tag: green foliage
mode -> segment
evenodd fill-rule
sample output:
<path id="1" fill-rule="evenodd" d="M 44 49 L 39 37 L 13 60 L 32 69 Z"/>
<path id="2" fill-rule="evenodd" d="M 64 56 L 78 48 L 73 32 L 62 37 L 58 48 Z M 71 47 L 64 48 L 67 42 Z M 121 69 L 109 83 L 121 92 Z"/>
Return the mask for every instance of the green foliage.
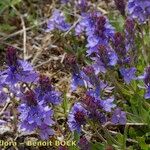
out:
<path id="1" fill-rule="evenodd" d="M 104 144 L 103 144 L 99 142 L 93 142 L 95 143 L 91 143 L 91 146 L 92 150 L 105 150 L 105 148 Z"/>

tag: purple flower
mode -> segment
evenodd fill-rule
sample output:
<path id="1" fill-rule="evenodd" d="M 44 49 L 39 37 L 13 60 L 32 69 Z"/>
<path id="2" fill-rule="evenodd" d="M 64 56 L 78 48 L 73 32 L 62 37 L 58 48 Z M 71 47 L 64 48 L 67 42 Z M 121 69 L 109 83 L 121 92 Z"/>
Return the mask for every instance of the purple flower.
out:
<path id="1" fill-rule="evenodd" d="M 5 83 L 10 84 L 8 83 L 14 84 L 18 82 L 23 82 L 30 83 L 35 81 L 37 77 L 37 75 L 35 71 L 34 71 L 32 67 L 27 61 L 19 60 L 16 55 L 16 50 L 14 48 L 10 47 L 7 49 L 7 53 L 6 55 L 8 68 L 4 71 L 2 72 L 2 76 L 6 77 L 5 78 Z"/>
<path id="2" fill-rule="evenodd" d="M 150 66 L 148 67 L 147 67 L 143 76 L 144 82 L 147 86 L 150 86 Z"/>
<path id="3" fill-rule="evenodd" d="M 74 55 L 70 54 L 69 53 L 66 57 L 65 61 L 66 67 L 67 67 L 71 69 L 71 76 L 72 74 L 71 81 L 71 91 L 74 91 L 78 88 L 76 87 L 84 86 L 85 84 L 83 80 L 83 77 L 81 73 L 82 73 L 77 63 L 76 57 Z"/>
<path id="4" fill-rule="evenodd" d="M 123 58 L 125 57 L 127 52 L 125 46 L 125 39 L 123 35 L 119 32 L 116 32 L 114 36 L 113 44 L 115 52 L 118 54 L 120 60 L 120 57 Z"/>
<path id="5" fill-rule="evenodd" d="M 60 104 L 61 100 L 60 96 L 61 94 L 59 92 L 55 91 L 51 84 L 51 83 L 50 79 L 46 76 L 44 75 L 40 75 L 39 78 L 38 83 L 37 81 L 38 85 L 35 90 L 37 96 L 39 101 L 45 104 L 50 103 L 56 105 Z"/>
<path id="6" fill-rule="evenodd" d="M 114 101 L 114 97 L 110 97 L 110 98 L 103 100 L 102 99 L 100 103 L 103 108 L 106 112 L 111 112 L 112 108 L 115 108 L 117 106 L 113 103 Z"/>
<path id="7" fill-rule="evenodd" d="M 78 147 L 79 146 L 81 150 L 91 150 L 91 146 L 89 141 L 87 140 L 85 136 L 82 136 L 79 141 L 78 143 Z"/>
<path id="8" fill-rule="evenodd" d="M 98 97 L 97 96 L 93 91 L 88 91 L 86 94 L 86 95 L 83 101 L 89 108 L 89 109 L 93 109 L 94 110 L 98 109 L 102 110 L 102 109 L 107 112 L 111 112 L 111 109 L 115 107 L 117 105 L 113 104 L 114 98 L 112 97 L 106 99 L 102 99 Z"/>
<path id="9" fill-rule="evenodd" d="M 146 90 L 145 97 L 144 95 L 145 99 L 150 99 L 150 86 L 148 86 Z"/>
<path id="10" fill-rule="evenodd" d="M 123 76 L 124 80 L 128 85 L 131 81 L 132 80 L 136 78 L 135 74 L 136 72 L 136 68 L 134 67 L 130 68 L 121 68 L 120 71 L 121 75 Z"/>
<path id="11" fill-rule="evenodd" d="M 150 97 L 150 67 L 147 67 L 143 76 L 142 75 L 142 79 L 143 79 L 146 86 L 146 88 L 145 99 L 149 99 Z"/>
<path id="12" fill-rule="evenodd" d="M 90 55 L 98 49 L 99 45 L 107 45 L 110 39 L 113 37 L 114 33 L 114 28 L 109 24 L 108 19 L 99 12 L 93 12 L 91 13 L 83 14 L 82 17 L 81 21 L 80 21 L 75 30 L 76 30 L 76 34 L 79 35 L 80 35 L 84 30 L 87 37 L 87 40 L 88 44 L 86 45 L 88 49 L 87 53 Z"/>
<path id="13" fill-rule="evenodd" d="M 8 96 L 5 92 L 1 91 L 0 92 L 0 105 L 5 103 L 8 97 Z"/>
<path id="14" fill-rule="evenodd" d="M 75 131 L 79 132 L 81 131 L 81 127 L 83 124 L 84 126 L 86 122 L 87 112 L 83 106 L 82 107 L 81 103 L 75 103 L 72 108 L 69 114 L 68 119 L 68 124 L 71 131 L 73 131 L 77 130 Z"/>
<path id="15" fill-rule="evenodd" d="M 83 103 L 86 105 L 88 110 L 91 111 L 95 111 L 97 109 L 102 109 L 101 102 L 100 104 L 101 101 L 100 100 L 95 93 L 96 92 L 90 91 L 88 91 L 83 99 Z"/>
<path id="16" fill-rule="evenodd" d="M 85 67 L 84 66 L 82 73 L 81 71 L 82 77 L 83 79 L 87 89 L 89 89 L 94 90 L 96 95 L 99 96 L 100 94 L 101 87 L 101 83 L 98 78 L 98 77 L 95 73 L 95 71 L 93 67 L 94 66 L 89 65 Z"/>
<path id="17" fill-rule="evenodd" d="M 38 101 L 35 93 L 33 92 L 35 91 L 28 91 L 23 95 L 22 99 L 21 97 L 22 102 L 18 109 L 20 113 L 20 114 L 19 118 L 21 122 L 20 125 L 21 129 L 24 129 L 26 131 L 33 131 L 38 130 L 39 134 L 40 134 L 42 139 L 47 139 L 49 135 L 50 137 L 52 134 L 53 133 L 51 128 L 50 128 L 54 123 L 55 122 L 51 119 L 53 115 L 53 111 L 47 106 L 41 106 L 43 105 L 39 102 Z"/>
<path id="18" fill-rule="evenodd" d="M 96 93 L 92 91 L 88 91 L 83 99 L 83 101 L 81 101 L 85 104 L 87 111 L 88 109 L 89 114 L 89 118 L 96 120 L 94 121 L 99 121 L 101 123 L 105 123 L 107 119 L 107 116 L 104 114 L 107 112 L 111 112 L 111 109 L 115 107 L 117 105 L 113 104 L 114 99 L 113 97 L 103 100 L 96 96 L 98 95 L 94 94 Z"/>
<path id="19" fill-rule="evenodd" d="M 101 124 L 105 124 L 107 121 L 107 115 L 105 113 L 101 112 L 98 110 L 91 110 L 91 112 L 89 114 L 89 118 L 93 120 L 95 122 L 97 122 Z"/>
<path id="20" fill-rule="evenodd" d="M 121 15 L 125 16 L 125 9 L 126 5 L 125 0 L 114 0 L 115 2 L 116 8 L 120 11 Z"/>
<path id="21" fill-rule="evenodd" d="M 132 51 L 135 50 L 135 41 L 134 43 L 135 39 L 134 41 L 135 37 L 135 23 L 133 19 L 131 18 L 127 18 L 125 22 L 125 41 L 126 49 L 127 51 L 132 50 Z"/>
<path id="22" fill-rule="evenodd" d="M 116 54 L 112 49 L 111 47 L 103 45 L 100 45 L 96 54 L 97 54 L 97 57 L 92 58 L 90 59 L 94 60 L 94 62 L 93 66 L 95 70 L 96 75 L 97 74 L 101 72 L 105 73 L 107 68 L 110 67 L 115 66 L 117 62 L 118 58 Z"/>
<path id="23" fill-rule="evenodd" d="M 137 19 L 140 24 L 144 23 L 149 20 L 150 16 L 150 1 L 148 0 L 129 0 L 128 3 L 128 7 L 127 7 L 129 15 L 134 19 Z"/>
<path id="24" fill-rule="evenodd" d="M 78 9 L 82 11 L 80 12 L 86 12 L 89 6 L 89 4 L 87 0 L 77 0 L 76 3 L 77 10 Z"/>
<path id="25" fill-rule="evenodd" d="M 126 114 L 123 110 L 122 112 L 120 108 L 118 108 L 116 109 L 115 110 L 113 114 L 111 119 L 112 123 L 117 124 L 121 124 L 122 125 L 126 124 Z"/>
<path id="26" fill-rule="evenodd" d="M 130 38 L 134 39 L 132 38 L 134 37 L 131 37 L 127 31 L 126 29 L 126 37 L 122 36 L 124 35 L 119 32 L 116 32 L 114 36 L 113 43 L 113 47 L 116 53 L 117 53 L 118 59 L 118 63 L 120 66 L 124 66 L 125 64 L 129 64 L 131 60 L 132 56 L 131 58 L 130 55 L 127 53 L 130 48 L 132 48 L 132 46 L 134 42 L 129 39 Z"/>
<path id="27" fill-rule="evenodd" d="M 82 77 L 81 76 L 80 72 L 78 73 L 72 73 L 71 86 L 71 91 L 74 91 L 78 88 L 76 87 L 84 86 L 85 85 Z"/>
<path id="28" fill-rule="evenodd" d="M 46 102 L 56 105 L 60 104 L 61 100 L 60 96 L 62 95 L 58 92 L 56 91 L 51 91 L 47 93 L 46 93 L 44 97 L 43 98 Z"/>
<path id="29" fill-rule="evenodd" d="M 64 14 L 58 10 L 56 8 L 56 11 L 55 9 L 52 15 L 52 16 L 48 22 L 47 26 L 47 30 L 45 31 L 49 31 L 47 32 L 54 30 L 54 29 L 58 29 L 62 31 L 66 31 L 70 29 L 69 28 L 72 26 L 68 23 L 66 23 Z"/>
<path id="30" fill-rule="evenodd" d="M 18 60 L 17 56 L 16 49 L 12 47 L 8 47 L 6 53 L 6 61 L 8 66 L 14 66 L 18 65 L 17 59 Z"/>
<path id="31" fill-rule="evenodd" d="M 42 124 L 41 127 L 40 125 L 38 129 L 41 139 L 45 140 L 49 139 L 50 136 L 54 135 L 54 130 L 50 128 L 50 126 L 46 124 Z"/>

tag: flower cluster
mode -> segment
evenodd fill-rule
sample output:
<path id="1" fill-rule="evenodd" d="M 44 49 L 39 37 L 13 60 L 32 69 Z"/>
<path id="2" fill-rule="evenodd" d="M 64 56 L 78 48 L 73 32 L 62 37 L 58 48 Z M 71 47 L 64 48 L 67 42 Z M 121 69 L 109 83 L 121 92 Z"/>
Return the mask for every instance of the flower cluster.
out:
<path id="1" fill-rule="evenodd" d="M 99 123 L 103 124 L 110 120 L 115 124 L 125 124 L 126 122 L 126 113 L 117 108 L 114 112 L 112 110 L 117 106 L 112 102 L 114 102 L 114 98 L 112 97 L 106 99 L 102 99 L 95 94 L 96 93 L 92 91 L 88 91 L 85 96 L 82 100 L 81 103 L 75 103 L 70 112 L 68 118 L 68 124 L 71 131 L 77 130 L 75 131 L 80 132 L 81 130 L 81 126 L 84 125 L 85 125 L 87 119 L 91 119 Z M 109 117 L 111 112 L 113 112 L 113 114 L 111 118 Z M 117 113 L 118 112 L 120 113 Z"/>
<path id="2" fill-rule="evenodd" d="M 43 75 L 40 75 L 38 81 L 37 80 L 37 85 L 35 89 L 26 92 L 19 98 L 22 100 L 22 104 L 19 107 L 20 116 L 21 122 L 21 128 L 25 130 L 31 131 L 38 130 L 40 135 L 42 139 L 48 139 L 49 136 L 53 135 L 54 131 L 50 128 L 54 123 L 54 122 L 52 119 L 53 115 L 53 111 L 52 108 L 48 107 L 51 105 L 56 105 L 60 104 L 61 100 L 60 97 L 60 93 L 54 90 L 54 89 L 52 86 L 49 78 Z"/>
<path id="3" fill-rule="evenodd" d="M 29 83 L 34 82 L 37 78 L 37 74 L 33 69 L 32 67 L 28 62 L 17 58 L 16 49 L 15 49 L 12 47 L 8 47 L 6 54 L 7 65 L 7 69 L 0 74 L 2 74 L 3 82 L 4 83 L 11 84 L 15 84 L 19 82 L 24 82 Z"/>
<path id="4" fill-rule="evenodd" d="M 81 103 L 75 103 L 72 108 L 69 114 L 68 119 L 68 124 L 71 131 L 74 131 L 75 130 L 79 132 L 81 131 L 81 126 L 84 125 L 85 125 L 86 121 L 87 113 L 86 109 L 83 107 Z"/>
<path id="5" fill-rule="evenodd" d="M 44 106 L 39 102 L 35 92 L 31 90 L 32 91 L 26 91 L 23 96 L 22 99 L 23 102 L 21 104 L 18 109 L 20 113 L 20 114 L 19 118 L 21 122 L 20 127 L 22 129 L 26 131 L 33 131 L 37 130 L 39 133 L 42 139 L 48 139 L 49 137 L 50 136 L 54 134 L 54 132 L 51 128 L 51 127 L 54 123 L 53 119 L 52 121 L 53 111 L 48 106 Z"/>
<path id="6" fill-rule="evenodd" d="M 94 126 L 88 126 L 91 125 L 96 124 L 92 130 L 99 129 L 99 124 L 101 127 L 102 133 L 108 129 L 102 128 L 109 123 L 115 125 L 125 125 L 127 120 L 126 114 L 121 107 L 126 107 L 129 103 L 131 106 L 131 111 L 136 112 L 136 115 L 129 116 L 129 119 L 137 120 L 134 117 L 141 113 L 145 108 L 145 104 L 133 102 L 132 101 L 140 96 L 137 92 L 141 86 L 139 81 L 136 79 L 142 79 L 144 82 L 144 87 L 146 90 L 144 98 L 146 99 L 150 99 L 150 66 L 146 68 L 144 75 L 140 77 L 135 77 L 140 73 L 143 68 L 143 64 L 148 63 L 142 60 L 142 57 L 138 58 L 138 54 L 142 51 L 145 56 L 145 51 L 141 49 L 148 43 L 143 40 L 143 45 L 139 42 L 136 43 L 142 36 L 147 35 L 147 24 L 144 25 L 144 30 L 142 30 L 142 24 L 147 22 L 150 17 L 150 0 L 130 0 L 127 2 L 124 0 L 114 0 L 114 3 L 124 19 L 124 26 L 115 29 L 112 25 L 108 18 L 93 5 L 93 1 L 83 0 L 61 0 L 62 5 L 61 10 L 57 9 L 54 10 L 51 17 L 48 22 L 46 31 L 49 32 L 56 30 L 66 32 L 65 37 L 70 45 L 63 60 L 65 66 L 71 74 L 71 90 L 71 94 L 77 94 L 82 96 L 74 101 L 69 101 L 69 106 L 67 103 L 67 99 L 62 101 L 60 92 L 55 89 L 49 77 L 35 71 L 31 64 L 25 60 L 20 59 L 15 48 L 9 46 L 6 52 L 6 62 L 3 70 L 0 71 L 0 101 L 3 106 L 7 101 L 12 104 L 17 109 L 17 113 L 12 111 L 4 113 L 15 116 L 9 118 L 18 120 L 14 126 L 22 131 L 36 132 L 42 139 L 46 140 L 55 134 L 58 139 L 61 139 L 54 130 L 55 126 L 60 131 L 59 121 L 66 120 L 67 118 L 67 124 L 61 129 L 61 134 L 69 128 L 73 132 L 82 133 L 84 127 L 90 129 Z M 82 134 L 78 145 L 82 149 L 93 149 L 92 145 Z M 112 140 L 111 136 L 112 132 L 109 132 L 100 139 L 105 141 L 107 135 L 111 142 L 119 143 L 115 140 Z M 72 23 L 68 23 L 64 13 L 61 11 L 65 9 L 66 13 L 71 16 L 69 20 L 73 22 Z M 56 118 L 54 118 L 55 110 L 57 109 L 60 120 L 56 123 Z M 135 111 L 134 103 L 141 104 L 139 111 Z M 67 12 L 70 6 L 74 6 L 75 13 Z M 59 149 L 67 149 L 66 145 L 61 144 Z M 66 46 L 63 42 L 60 49 L 62 49 Z M 70 133 L 60 137 L 67 138 Z M 63 101 L 62 108 L 56 107 L 62 103 Z M 70 48 L 73 44 L 75 52 Z M 0 125 L 6 121 L 0 120 Z M 134 90 L 133 91 L 130 97 L 130 90 Z M 6 105 L 6 109 L 12 105 Z M 78 21 L 73 24 L 73 23 L 74 20 Z M 78 86 L 81 88 L 77 91 Z M 59 115 L 64 112 L 61 117 Z M 84 50 L 87 53 L 84 55 Z M 140 29 L 140 35 L 138 32 Z M 82 51 L 80 54 L 80 48 Z M 137 80 L 135 82 L 131 80 Z M 140 119 L 142 122 L 144 119 Z M 125 110 L 130 110 L 130 108 Z M 66 117 L 67 112 L 68 116 Z"/>
<path id="7" fill-rule="evenodd" d="M 125 24 L 125 33 L 123 34 L 120 32 L 116 32 L 113 39 L 113 47 L 118 56 L 118 61 L 119 69 L 120 73 L 124 79 L 124 80 L 128 85 L 132 80 L 136 79 L 135 75 L 136 71 L 136 68 L 130 65 L 134 60 L 133 60 L 135 56 L 132 55 L 135 50 L 134 37 L 134 30 L 135 26 L 134 22 L 131 18 L 127 18 Z"/>
<path id="8" fill-rule="evenodd" d="M 128 3 L 127 9 L 129 14 L 133 19 L 137 19 L 140 24 L 144 23 L 150 19 L 150 1 L 148 0 L 129 0 Z"/>
<path id="9" fill-rule="evenodd" d="M 37 96 L 39 100 L 40 101 L 44 104 L 48 104 L 50 103 L 54 105 L 56 105 L 60 104 L 61 101 L 60 96 L 61 94 L 53 89 L 55 88 L 53 87 L 52 87 L 50 79 L 46 76 L 44 75 L 40 75 L 39 78 L 36 89 L 35 90 L 37 94 Z"/>
<path id="10" fill-rule="evenodd" d="M 76 33 L 76 35 L 79 35 L 85 31 L 86 37 L 87 35 L 87 40 L 88 44 L 86 45 L 88 49 L 87 51 L 88 55 L 91 55 L 92 53 L 97 51 L 99 46 L 102 45 L 107 45 L 111 37 L 112 38 L 114 34 L 114 28 L 109 24 L 108 19 L 99 12 L 91 12 L 93 13 L 89 13 L 83 14 L 82 18 L 78 25 L 77 25 L 75 29 Z"/>
<path id="11" fill-rule="evenodd" d="M 53 131 L 52 127 L 55 123 L 53 120 L 53 106 L 56 105 L 60 104 L 61 100 L 60 96 L 61 96 L 59 92 L 55 91 L 54 87 L 51 84 L 51 82 L 49 78 L 44 75 L 38 75 L 38 74 L 27 61 L 22 60 L 18 58 L 16 50 L 12 46 L 7 49 L 6 55 L 6 59 L 7 65 L 5 70 L 0 72 L 0 100 L 1 104 L 5 103 L 8 98 L 13 100 L 13 104 L 15 99 L 15 101 L 21 100 L 20 101 L 18 108 L 18 110 L 20 114 L 19 116 L 20 122 L 18 127 L 23 130 L 28 131 L 37 131 L 42 139 L 48 139 L 49 137 L 50 136 L 54 134 L 54 129 Z M 7 92 L 8 93 L 4 92 L 4 89 L 8 89 Z"/>
<path id="12" fill-rule="evenodd" d="M 49 21 L 48 20 L 47 29 L 46 31 L 49 32 L 54 30 L 55 29 L 62 30 L 60 31 L 65 31 L 69 30 L 69 29 L 71 25 L 68 23 L 66 23 L 64 14 L 62 13 L 64 12 L 60 12 L 62 11 L 55 9 L 57 10 L 54 10 L 52 15 Z"/>

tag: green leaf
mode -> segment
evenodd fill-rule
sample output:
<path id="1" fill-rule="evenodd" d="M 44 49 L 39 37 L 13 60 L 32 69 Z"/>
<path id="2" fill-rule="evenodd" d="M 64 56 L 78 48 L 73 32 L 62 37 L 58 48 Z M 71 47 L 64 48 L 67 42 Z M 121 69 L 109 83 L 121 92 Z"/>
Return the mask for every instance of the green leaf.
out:
<path id="1" fill-rule="evenodd" d="M 145 138 L 143 137 L 138 137 L 137 140 L 138 141 L 140 146 L 142 150 L 150 150 L 150 146 L 149 145 L 145 143 Z"/>
<path id="2" fill-rule="evenodd" d="M 68 102 L 67 98 L 66 93 L 64 93 L 63 102 L 62 103 L 62 107 L 64 111 L 64 114 L 67 115 L 68 106 Z"/>
<path id="3" fill-rule="evenodd" d="M 92 150 L 104 150 L 105 148 L 104 144 L 103 144 L 99 142 L 94 142 L 96 143 L 91 143 L 91 146 Z"/>

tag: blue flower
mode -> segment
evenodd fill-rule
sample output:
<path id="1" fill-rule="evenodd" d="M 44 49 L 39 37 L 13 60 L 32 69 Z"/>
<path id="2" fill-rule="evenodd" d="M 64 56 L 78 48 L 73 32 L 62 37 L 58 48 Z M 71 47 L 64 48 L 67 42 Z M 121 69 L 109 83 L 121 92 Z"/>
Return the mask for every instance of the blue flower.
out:
<path id="1" fill-rule="evenodd" d="M 29 83 L 34 82 L 37 78 L 37 74 L 33 69 L 31 65 L 26 61 L 21 60 L 17 58 L 16 51 L 14 48 L 10 47 L 7 50 L 6 59 L 7 57 L 7 65 L 8 65 L 6 70 L 2 72 L 2 75 L 5 79 L 5 83 L 7 84 L 11 83 L 13 85 L 17 83 L 18 82 L 24 82 Z"/>
<path id="2" fill-rule="evenodd" d="M 54 135 L 54 130 L 49 127 L 51 126 L 44 124 L 43 124 L 38 128 L 39 134 L 42 140 L 46 140 L 49 139 L 50 136 Z"/>
<path id="3" fill-rule="evenodd" d="M 99 95 L 99 97 L 95 94 L 96 93 L 92 91 L 88 91 L 86 94 L 85 98 L 84 98 L 83 102 L 87 105 L 88 109 L 93 109 L 95 111 L 97 109 L 103 110 L 102 109 L 106 112 L 111 112 L 111 109 L 115 107 L 117 105 L 113 104 L 114 100 L 114 97 L 107 98 L 103 99 L 101 99 Z"/>
<path id="4" fill-rule="evenodd" d="M 54 29 L 58 29 L 62 31 L 66 31 L 70 29 L 69 28 L 72 26 L 68 23 L 66 23 L 65 18 L 63 13 L 56 9 L 56 11 L 55 9 L 52 15 L 52 16 L 48 22 L 47 26 L 47 30 L 45 31 L 49 31 L 47 32 L 54 30 Z"/>
<path id="5" fill-rule="evenodd" d="M 61 97 L 60 99 L 61 94 L 59 92 L 55 91 L 51 91 L 47 93 L 46 92 L 43 98 L 46 102 L 56 105 L 60 104 L 61 101 Z"/>
<path id="6" fill-rule="evenodd" d="M 80 35 L 84 30 L 87 37 L 87 41 L 89 43 L 85 46 L 88 48 L 88 52 L 87 50 L 88 55 L 90 55 L 98 49 L 99 45 L 107 45 L 111 38 L 113 37 L 114 33 L 114 29 L 110 24 L 108 21 L 108 19 L 99 12 L 94 12 L 90 13 L 84 14 L 83 13 L 81 21 L 77 25 L 75 31 L 76 29 L 76 34 L 79 35 Z"/>
<path id="7" fill-rule="evenodd" d="M 105 123 L 107 121 L 107 117 L 105 113 L 107 112 L 111 112 L 111 110 L 117 105 L 113 104 L 114 98 L 112 97 L 105 99 L 102 100 L 101 98 L 96 95 L 94 91 L 88 91 L 83 99 L 83 101 L 82 101 L 85 105 L 86 110 L 88 110 L 89 114 L 89 118 L 93 119 L 100 122 L 101 123 Z"/>
<path id="8" fill-rule="evenodd" d="M 105 73 L 108 67 L 111 67 L 116 65 L 118 58 L 116 54 L 111 47 L 103 45 L 100 45 L 97 52 L 96 53 L 96 57 L 90 58 L 93 60 L 94 60 L 93 66 L 95 70 L 96 75 L 97 74 L 101 72 Z"/>
<path id="9" fill-rule="evenodd" d="M 77 9 L 81 10 L 82 13 L 87 11 L 89 5 L 87 0 L 77 0 L 76 3 L 76 5 Z"/>
<path id="10" fill-rule="evenodd" d="M 130 0 L 128 1 L 128 5 L 127 9 L 129 14 L 132 18 L 137 19 L 140 24 L 144 23 L 149 20 L 150 16 L 150 1 L 148 0 Z"/>
<path id="11" fill-rule="evenodd" d="M 112 123 L 117 124 L 123 125 L 126 124 L 126 114 L 123 110 L 122 112 L 120 108 L 119 108 L 115 109 L 115 110 L 113 114 L 111 119 Z"/>
<path id="12" fill-rule="evenodd" d="M 8 96 L 5 92 L 1 91 L 0 92 L 0 105 L 5 103 L 8 97 Z"/>
<path id="13" fill-rule="evenodd" d="M 126 51 L 133 50 L 131 51 L 135 50 L 135 35 L 136 34 L 135 30 L 136 32 L 135 27 L 135 21 L 131 18 L 128 17 L 125 22 L 125 45 Z"/>
<path id="14" fill-rule="evenodd" d="M 55 91 L 51 84 L 51 83 L 50 79 L 46 76 L 44 75 L 40 75 L 39 78 L 38 83 L 37 81 L 38 85 L 35 89 L 36 94 L 38 98 L 38 100 L 44 104 L 48 104 L 50 103 L 56 105 L 60 104 L 61 100 L 60 96 L 62 95 L 59 92 Z"/>
<path id="15" fill-rule="evenodd" d="M 82 136 L 79 141 L 78 143 L 78 147 L 79 146 L 81 150 L 91 150 L 92 148 L 90 142 L 87 140 L 85 136 Z"/>
<path id="16" fill-rule="evenodd" d="M 113 44 L 115 52 L 118 54 L 120 60 L 120 57 L 123 58 L 126 56 L 127 52 L 125 46 L 125 39 L 123 35 L 119 32 L 116 32 L 114 36 Z"/>
<path id="17" fill-rule="evenodd" d="M 51 110 L 48 106 L 44 106 L 39 102 L 38 101 L 36 95 L 34 92 L 35 91 L 27 91 L 23 96 L 21 99 L 22 101 L 21 105 L 18 108 L 20 114 L 19 118 L 21 122 L 20 125 L 21 129 L 25 130 L 26 131 L 33 131 L 38 130 L 39 134 L 40 134 L 42 139 L 47 139 L 49 134 L 50 137 L 52 135 L 52 131 L 51 127 L 54 123 L 54 121 L 52 119 L 53 113 L 52 108 Z"/>
<path id="18" fill-rule="evenodd" d="M 134 80 L 136 78 L 135 74 L 136 72 L 136 68 L 134 67 L 130 67 L 132 68 L 122 68 L 121 67 L 120 72 L 124 79 L 124 81 L 128 84 L 132 81 L 130 80 Z"/>
<path id="19" fill-rule="evenodd" d="M 111 97 L 104 100 L 101 100 L 100 104 L 102 107 L 106 112 L 111 112 L 112 108 L 115 108 L 117 106 L 113 103 L 114 101 L 114 97 Z"/>
<path id="20" fill-rule="evenodd" d="M 85 125 L 86 121 L 87 113 L 86 109 L 83 107 L 81 103 L 75 103 L 72 108 L 69 114 L 68 119 L 68 124 L 71 131 L 75 131 L 80 132 L 81 130 L 81 126 L 84 125 Z"/>
<path id="21" fill-rule="evenodd" d="M 145 99 L 150 99 L 150 86 L 148 86 L 146 90 L 145 97 L 144 95 Z"/>
<path id="22" fill-rule="evenodd" d="M 150 99 L 150 67 L 148 67 L 145 69 L 144 76 L 143 74 L 140 78 L 139 76 L 139 79 L 143 79 L 146 87 L 146 92 L 144 97 L 146 98 L 144 99 Z"/>
<path id="23" fill-rule="evenodd" d="M 80 72 L 78 73 L 73 72 L 72 74 L 71 85 L 71 91 L 75 91 L 77 88 L 78 87 L 86 85 L 85 84 L 82 77 L 81 76 Z"/>
<path id="24" fill-rule="evenodd" d="M 0 90 L 2 90 L 2 89 L 5 85 L 6 73 L 6 71 L 0 71 Z M 5 75 L 4 76 L 4 74 L 5 74 Z"/>
<path id="25" fill-rule="evenodd" d="M 87 89 L 91 89 L 95 91 L 95 94 L 99 96 L 101 88 L 101 84 L 99 80 L 97 74 L 96 76 L 95 71 L 92 65 L 87 65 L 89 66 L 84 67 L 82 73 L 81 71 L 82 77 L 83 79 Z"/>

